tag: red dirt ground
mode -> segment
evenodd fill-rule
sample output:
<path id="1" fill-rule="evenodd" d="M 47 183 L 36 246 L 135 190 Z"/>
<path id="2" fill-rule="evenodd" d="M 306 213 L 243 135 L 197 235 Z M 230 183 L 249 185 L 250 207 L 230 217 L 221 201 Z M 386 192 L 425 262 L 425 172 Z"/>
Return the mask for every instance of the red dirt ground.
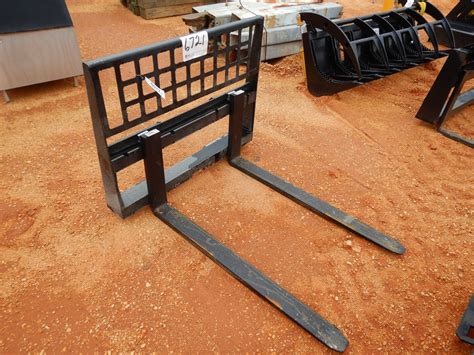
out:
<path id="1" fill-rule="evenodd" d="M 202 172 L 168 194 L 172 204 L 344 331 L 350 342 L 349 353 L 469 353 L 473 349 L 457 339 L 454 332 L 474 286 L 474 193 L 474 151 L 441 135 L 414 117 L 444 60 L 413 69 L 328 98 L 313 98 L 306 90 L 298 55 L 262 67 L 259 90 L 254 141 L 244 147 L 242 155 L 400 240 L 408 249 L 404 256 L 392 255 L 322 219 L 221 162 Z M 161 222 L 146 207 L 124 221 L 111 212 L 105 203 L 83 78 L 75 89 L 69 79 L 10 91 L 12 103 L 0 105 L 0 191 L 0 353 L 35 352 L 85 352 L 114 350 L 148 352 L 282 352 L 329 353 L 323 345 L 251 292 Z M 187 33 L 179 18 L 145 21 L 124 9 L 117 0 L 71 0 L 67 2 L 75 24 L 84 61 Z M 224 122 L 201 133 L 180 148 L 167 151 L 167 160 L 172 161 L 201 147 L 209 137 L 217 136 L 225 127 Z M 380 10 L 380 4 L 371 0 L 344 1 L 346 17 Z M 453 118 L 450 127 L 473 137 L 474 106 Z M 434 1 L 445 13 L 452 5 L 451 0 Z"/>

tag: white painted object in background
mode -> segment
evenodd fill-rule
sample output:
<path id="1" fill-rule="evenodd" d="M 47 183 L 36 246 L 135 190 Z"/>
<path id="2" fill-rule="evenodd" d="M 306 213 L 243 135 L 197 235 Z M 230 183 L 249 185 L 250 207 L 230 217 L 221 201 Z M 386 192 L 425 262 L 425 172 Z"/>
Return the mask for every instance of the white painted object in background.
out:
<path id="1" fill-rule="evenodd" d="M 322 15 L 331 19 L 339 18 L 342 14 L 343 6 L 336 3 L 328 2 L 313 4 L 255 3 L 242 1 L 242 7 L 239 2 L 225 3 L 214 4 L 194 7 L 193 11 L 207 13 L 212 19 L 214 27 L 225 23 L 258 16 L 264 17 L 264 24 L 265 28 L 263 32 L 262 45 L 261 60 L 268 60 L 282 57 L 298 53 L 302 49 L 301 30 L 297 23 L 298 15 L 302 12 L 311 12 Z M 231 34 L 231 44 L 235 44 L 237 40 L 238 32 Z M 248 40 L 248 32 L 242 32 L 242 41 Z"/>

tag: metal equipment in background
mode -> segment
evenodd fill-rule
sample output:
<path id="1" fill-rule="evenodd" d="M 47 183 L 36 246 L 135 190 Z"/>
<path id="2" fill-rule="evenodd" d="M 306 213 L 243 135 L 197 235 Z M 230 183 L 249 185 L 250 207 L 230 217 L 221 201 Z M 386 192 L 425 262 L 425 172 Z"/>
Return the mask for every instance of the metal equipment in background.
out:
<path id="1" fill-rule="evenodd" d="M 474 0 L 460 0 L 459 2 L 446 17 L 450 24 L 454 35 L 456 46 L 458 48 L 462 48 L 474 43 Z M 440 43 L 449 47 L 449 40 L 442 31 L 435 29 Z"/>
<path id="2" fill-rule="evenodd" d="M 206 54 L 186 59 L 187 41 L 178 38 L 84 63 L 85 76 L 93 126 L 108 206 L 123 218 L 149 204 L 155 215 L 232 275 L 331 349 L 344 352 L 349 342 L 337 328 L 235 253 L 172 206 L 167 200 L 167 191 L 191 177 L 194 172 L 207 166 L 226 156 L 230 165 L 251 176 L 299 204 L 392 252 L 402 254 L 405 249 L 400 243 L 330 205 L 244 159 L 240 154 L 241 146 L 252 139 L 263 28 L 263 19 L 259 16 L 219 26 L 194 34 L 209 41 Z M 172 167 L 165 169 L 162 149 L 227 116 L 229 117 L 228 133 Z M 123 191 L 119 188 L 118 173 L 141 161 L 144 163 L 145 180 Z M 184 113 L 182 106 L 191 103 L 195 106 Z M 213 93 L 213 99 L 206 101 L 198 100 Z M 151 120 L 166 117 L 161 123 Z M 147 85 L 155 89 L 147 94 Z M 229 38 L 237 35 L 232 45 Z M 103 86 L 104 80 L 110 83 Z"/>
<path id="3" fill-rule="evenodd" d="M 321 14 L 331 19 L 341 18 L 343 7 L 341 4 L 327 1 L 312 1 L 296 0 L 289 2 L 274 1 L 262 2 L 249 1 L 222 3 L 193 7 L 193 14 L 183 16 L 183 21 L 190 27 L 190 31 L 193 32 L 230 22 L 255 16 L 260 16 L 264 17 L 264 30 L 262 40 L 262 47 L 261 60 L 264 61 L 279 58 L 298 53 L 302 50 L 302 45 L 300 27 L 298 23 L 299 12 L 311 12 Z"/>
<path id="4" fill-rule="evenodd" d="M 456 333 L 460 340 L 469 344 L 474 345 L 474 294 L 472 294 L 469 303 L 465 312 L 461 320 Z"/>
<path id="5" fill-rule="evenodd" d="M 303 31 L 303 41 L 307 82 L 309 91 L 316 96 L 326 96 L 361 85 L 370 81 L 446 56 L 447 52 L 440 50 L 438 44 L 437 29 L 445 33 L 450 48 L 454 46 L 454 39 L 450 25 L 440 10 L 427 1 L 424 5 L 424 14 L 431 16 L 434 20 L 430 21 L 420 12 L 421 8 L 418 3 L 408 8 L 398 8 L 391 11 L 338 21 L 332 21 L 323 16 L 311 13 L 302 13 L 301 17 L 305 24 Z"/>
<path id="6" fill-rule="evenodd" d="M 474 138 L 470 138 L 464 137 L 452 131 L 447 130 L 443 128 L 443 124 L 447 119 L 467 106 L 474 103 L 474 88 L 462 93 L 462 90 L 467 81 L 474 78 L 474 44 L 465 48 L 452 50 L 442 69 L 419 110 L 416 117 L 426 122 L 433 124 L 440 133 L 452 139 L 474 148 Z"/>
<path id="7" fill-rule="evenodd" d="M 9 102 L 10 98 L 7 91 L 26 86 L 68 78 L 73 78 L 74 86 L 78 86 L 78 77 L 83 75 L 80 50 L 72 20 L 67 7 L 65 0 L 16 0 L 14 1 L 0 1 L 0 91 L 3 95 L 5 102 Z"/>

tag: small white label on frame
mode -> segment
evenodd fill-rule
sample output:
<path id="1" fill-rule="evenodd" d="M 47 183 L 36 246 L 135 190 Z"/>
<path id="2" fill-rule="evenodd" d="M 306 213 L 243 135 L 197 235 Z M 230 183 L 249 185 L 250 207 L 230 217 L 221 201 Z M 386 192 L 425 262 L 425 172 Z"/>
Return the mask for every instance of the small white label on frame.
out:
<path id="1" fill-rule="evenodd" d="M 143 77 L 146 83 L 157 93 L 164 99 L 165 99 L 165 91 L 161 89 L 153 82 L 148 78 L 147 77 Z"/>
<path id="2" fill-rule="evenodd" d="M 182 43 L 183 61 L 185 62 L 190 60 L 196 58 L 206 55 L 208 51 L 208 35 L 207 31 L 200 31 L 202 32 L 197 32 L 180 38 Z"/>
<path id="3" fill-rule="evenodd" d="M 407 1 L 404 7 L 407 8 L 409 8 L 413 6 L 414 2 L 414 0 L 407 0 Z"/>

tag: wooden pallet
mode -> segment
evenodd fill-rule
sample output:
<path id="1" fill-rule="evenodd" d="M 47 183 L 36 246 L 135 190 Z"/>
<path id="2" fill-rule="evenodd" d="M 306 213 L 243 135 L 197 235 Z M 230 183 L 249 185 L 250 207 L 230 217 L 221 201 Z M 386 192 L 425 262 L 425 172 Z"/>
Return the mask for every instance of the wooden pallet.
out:
<path id="1" fill-rule="evenodd" d="M 136 0 L 127 0 L 127 8 L 133 13 L 138 16 L 140 15 L 140 9 L 136 2 Z"/>
<path id="2" fill-rule="evenodd" d="M 193 7 L 198 6 L 216 3 L 216 0 L 203 0 L 199 1 L 193 0 L 180 0 L 176 1 L 166 0 L 135 0 L 137 5 L 139 9 L 140 16 L 146 19 L 153 19 L 181 15 L 191 13 Z"/>
<path id="3" fill-rule="evenodd" d="M 196 0 L 180 0 L 176 1 L 170 0 L 135 0 L 136 4 L 140 7 L 145 9 L 161 7 L 167 7 L 175 5 L 182 5 L 195 3 L 200 1 Z M 211 2 L 217 2 L 215 1 L 208 1 Z"/>

